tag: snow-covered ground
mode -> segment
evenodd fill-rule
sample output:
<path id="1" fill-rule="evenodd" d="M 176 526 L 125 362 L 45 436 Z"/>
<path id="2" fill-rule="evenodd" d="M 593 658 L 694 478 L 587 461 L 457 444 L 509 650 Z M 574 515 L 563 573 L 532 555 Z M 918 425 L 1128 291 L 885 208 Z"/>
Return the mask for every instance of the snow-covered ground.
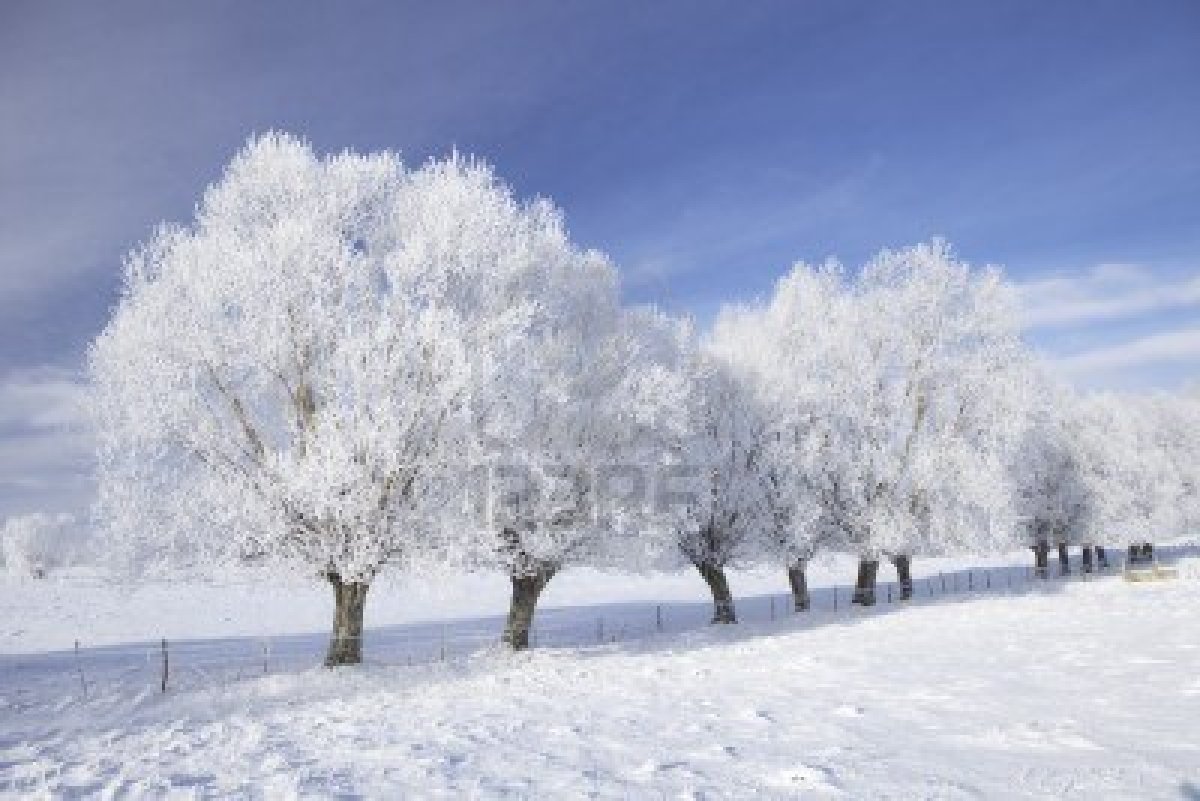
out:
<path id="1" fill-rule="evenodd" d="M 785 614 L 777 575 L 736 575 L 744 623 L 735 627 L 704 627 L 703 586 L 690 575 L 638 578 L 563 574 L 540 618 L 542 648 L 517 657 L 490 650 L 505 597 L 502 580 L 386 587 L 369 601 L 368 666 L 331 672 L 316 667 L 330 610 L 325 592 L 299 587 L 151 587 L 127 594 L 84 579 L 3 584 L 0 679 L 0 792 L 74 794 L 291 797 L 736 798 L 848 797 L 937 798 L 1188 798 L 1200 792 L 1200 563 L 1190 558 L 1179 580 L 1135 585 L 1114 577 L 1029 584 L 1021 568 L 973 573 L 974 592 L 941 593 L 939 572 L 967 587 L 961 565 L 927 562 L 913 604 L 834 610 L 829 582 L 850 577 L 845 563 L 816 569 L 818 610 L 800 617 Z M 171 690 L 159 693 L 159 636 L 171 640 Z M 445 643 L 450 645 L 447 661 L 407 667 L 407 661 Z"/>
<path id="2" fill-rule="evenodd" d="M 285 635 L 307 635 L 322 647 L 332 618 L 332 594 L 325 584 L 309 580 L 233 576 L 227 582 L 116 584 L 88 572 L 80 571 L 44 580 L 0 578 L 0 654 L 23 654 L 70 649 L 77 639 L 84 649 L 158 640 L 209 641 L 215 638 L 278 638 Z M 625 623 L 627 635 L 656 628 L 656 607 L 664 605 L 667 630 L 695 627 L 711 615 L 711 598 L 695 571 L 630 575 L 574 569 L 556 576 L 541 598 L 536 626 L 544 644 L 562 643 L 585 620 L 589 638 L 598 620 L 607 626 L 606 640 Z M 494 642 L 511 592 L 504 575 L 484 573 L 466 577 L 455 575 L 419 575 L 378 582 L 367 598 L 366 623 L 375 642 L 414 636 L 427 627 L 440 638 L 444 627 L 452 640 L 478 628 Z M 943 580 L 948 591 L 985 588 L 989 569 L 995 586 L 1027 582 L 1032 559 L 1024 552 L 990 558 L 950 559 L 918 559 L 912 564 L 919 597 L 942 593 Z M 788 596 L 784 570 L 730 571 L 730 581 L 743 619 L 769 619 L 771 598 L 782 615 Z M 843 555 L 829 555 L 810 566 L 809 578 L 817 607 L 834 606 L 833 587 L 838 586 L 838 605 L 844 608 L 857 563 Z M 892 569 L 885 564 L 879 571 L 881 599 L 895 586 Z M 1078 553 L 1074 553 L 1073 570 L 1078 568 Z"/>

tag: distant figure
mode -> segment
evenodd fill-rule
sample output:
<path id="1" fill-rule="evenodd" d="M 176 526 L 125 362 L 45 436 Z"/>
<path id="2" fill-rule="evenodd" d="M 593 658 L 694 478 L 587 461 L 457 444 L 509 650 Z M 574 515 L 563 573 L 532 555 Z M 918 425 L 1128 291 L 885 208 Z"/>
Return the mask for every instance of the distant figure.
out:
<path id="1" fill-rule="evenodd" d="M 1128 548 L 1128 562 L 1131 564 L 1139 564 L 1153 562 L 1154 560 L 1153 545 L 1148 542 L 1138 544 L 1131 544 Z"/>

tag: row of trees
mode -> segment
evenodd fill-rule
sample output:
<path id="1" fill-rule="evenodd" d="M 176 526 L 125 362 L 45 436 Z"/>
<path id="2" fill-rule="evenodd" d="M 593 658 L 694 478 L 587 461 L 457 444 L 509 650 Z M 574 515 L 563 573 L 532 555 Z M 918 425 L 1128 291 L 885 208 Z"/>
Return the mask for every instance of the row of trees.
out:
<path id="1" fill-rule="evenodd" d="M 1049 546 L 1057 544 L 1064 566 L 1067 545 L 1082 545 L 1085 568 L 1090 568 L 1095 554 L 1104 563 L 1106 545 L 1141 544 L 1193 535 L 1200 524 L 1200 471 L 1195 455 L 1200 444 L 1200 397 L 1163 394 L 1124 397 L 1108 394 L 1078 397 L 1065 389 L 1046 384 L 1042 402 L 1030 413 L 1027 432 L 1018 453 L 1018 464 L 1028 467 L 1019 473 L 1016 502 L 1032 541 L 1038 569 L 1046 573 Z"/>
<path id="2" fill-rule="evenodd" d="M 248 562 L 318 574 L 333 587 L 336 613 L 327 664 L 360 662 L 364 603 L 373 580 L 384 570 L 415 570 L 431 561 L 463 570 L 505 570 L 513 587 L 505 643 L 525 648 L 538 598 L 551 580 L 571 565 L 635 569 L 693 564 L 712 590 L 715 622 L 736 620 L 726 569 L 767 560 L 786 568 L 799 610 L 807 606 L 805 564 L 819 551 L 841 550 L 862 559 L 856 600 L 872 604 L 877 563 L 891 558 L 904 580 L 914 555 L 1004 550 L 1044 539 L 1094 543 L 1180 531 L 1200 517 L 1193 461 L 1200 420 L 1195 400 L 1078 398 L 1044 378 L 1021 341 L 1012 293 L 995 270 L 973 271 L 939 241 L 881 255 L 858 271 L 797 264 L 763 305 L 726 309 L 704 339 L 686 321 L 619 303 L 616 272 L 605 256 L 571 244 L 558 211 L 547 201 L 519 202 L 486 165 L 456 156 L 411 170 L 390 153 L 317 157 L 303 141 L 272 133 L 251 141 L 204 196 L 191 226 L 164 228 L 127 259 L 124 295 L 89 357 L 99 444 L 99 516 L 114 556 L 137 569 L 184 563 L 210 570 Z"/>

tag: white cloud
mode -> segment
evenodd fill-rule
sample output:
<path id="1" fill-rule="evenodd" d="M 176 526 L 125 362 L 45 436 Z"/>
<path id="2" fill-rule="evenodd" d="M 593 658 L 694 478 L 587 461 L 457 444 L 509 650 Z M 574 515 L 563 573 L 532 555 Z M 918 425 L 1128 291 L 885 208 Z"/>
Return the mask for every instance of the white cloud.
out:
<path id="1" fill-rule="evenodd" d="M 0 378 L 0 519 L 10 515 L 40 511 L 80 511 L 88 505 L 92 491 L 91 474 L 92 440 L 88 430 L 82 404 L 84 387 L 76 373 L 54 367 L 14 371 Z"/>
<path id="2" fill-rule="evenodd" d="M 79 424 L 83 417 L 83 399 L 84 387 L 77 373 L 57 367 L 44 366 L 36 368 L 13 371 L 0 380 L 0 431 L 13 427 L 43 430 L 73 427 Z"/>
<path id="3" fill-rule="evenodd" d="M 1142 266 L 1125 264 L 1102 264 L 1083 274 L 1045 278 L 1017 284 L 1026 325 L 1033 329 L 1065 327 L 1103 321 L 1136 317 L 1156 312 L 1200 305 L 1200 275 L 1182 279 L 1166 279 Z"/>
<path id="4" fill-rule="evenodd" d="M 1082 272 L 1038 278 L 1017 283 L 1025 325 L 1033 341 L 1043 349 L 1052 366 L 1077 384 L 1130 390 L 1182 385 L 1200 369 L 1200 274 L 1171 271 L 1134 264 L 1104 263 Z"/>
<path id="5" fill-rule="evenodd" d="M 1200 369 L 1200 327 L 1158 333 L 1115 345 L 1091 350 L 1054 359 L 1054 364 L 1078 380 L 1093 381 L 1104 378 L 1110 379 L 1123 371 L 1148 366 L 1167 364 L 1193 364 Z"/>

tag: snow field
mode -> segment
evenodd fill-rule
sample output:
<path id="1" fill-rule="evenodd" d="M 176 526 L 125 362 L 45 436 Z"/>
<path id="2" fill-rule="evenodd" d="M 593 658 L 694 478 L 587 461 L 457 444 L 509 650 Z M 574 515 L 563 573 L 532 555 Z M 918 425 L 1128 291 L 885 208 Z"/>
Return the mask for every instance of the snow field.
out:
<path id="1" fill-rule="evenodd" d="M 1200 626 L 1200 583 L 1190 578 L 1141 586 L 1107 578 L 1089 582 L 1049 582 L 1044 589 L 959 595 L 836 614 L 832 611 L 578 648 L 547 648 L 516 656 L 490 650 L 430 666 L 371 665 L 334 671 L 313 668 L 157 694 L 153 688 L 100 684 L 85 702 L 63 681 L 42 686 L 43 695 L 15 708 L 8 685 L 0 712 L 0 788 L 9 793 L 283 797 L 562 798 L 1177 798 L 1200 787 Z M 280 610 L 260 609 L 268 621 Z"/>

